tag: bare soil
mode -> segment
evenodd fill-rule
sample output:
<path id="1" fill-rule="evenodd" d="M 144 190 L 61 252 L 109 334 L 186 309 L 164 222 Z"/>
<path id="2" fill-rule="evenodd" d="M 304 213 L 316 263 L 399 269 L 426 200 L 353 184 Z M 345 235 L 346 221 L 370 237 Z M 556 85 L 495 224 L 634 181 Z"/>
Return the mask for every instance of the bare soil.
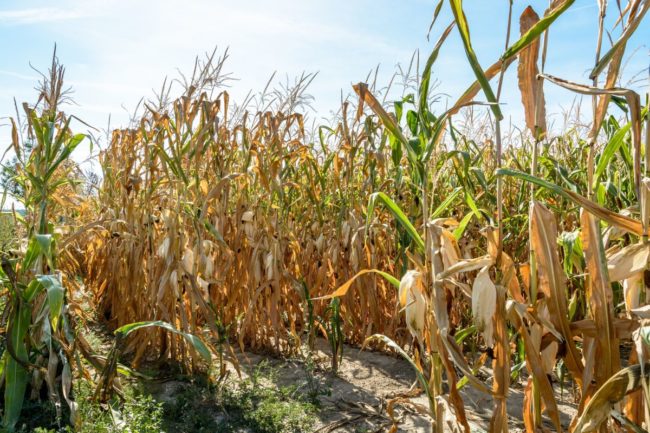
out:
<path id="1" fill-rule="evenodd" d="M 319 398 L 321 403 L 317 414 L 318 420 L 312 433 L 344 432 L 355 433 L 388 431 L 393 423 L 387 412 L 387 404 L 396 397 L 407 395 L 415 380 L 415 375 L 410 365 L 399 357 L 349 346 L 344 347 L 343 361 L 336 376 L 329 369 L 329 348 L 323 340 L 317 342 L 317 350 L 313 357 L 314 363 L 310 366 L 302 359 L 286 359 L 245 352 L 239 356 L 243 375 L 248 375 L 262 362 L 274 371 L 273 381 L 269 386 L 297 386 L 301 393 L 316 388 L 321 394 Z M 393 413 L 398 420 L 397 432 L 431 432 L 431 418 L 420 411 L 428 407 L 426 396 L 421 393 L 408 399 L 414 404 L 396 404 Z M 473 388 L 469 383 L 461 391 L 461 395 L 466 404 L 465 410 L 473 432 L 487 432 L 493 405 L 491 397 Z M 508 413 L 511 432 L 524 432 L 524 427 L 521 417 L 523 402 L 523 384 L 526 380 L 520 379 L 519 383 L 513 383 L 508 396 Z M 563 426 L 568 426 L 577 409 L 569 388 L 561 392 L 559 385 L 555 384 Z M 170 400 L 177 388 L 173 382 L 161 387 L 155 397 L 164 400 Z M 480 376 L 486 378 L 487 385 L 491 387 L 490 370 L 483 369 Z M 215 418 L 219 418 L 219 413 L 214 413 Z"/>

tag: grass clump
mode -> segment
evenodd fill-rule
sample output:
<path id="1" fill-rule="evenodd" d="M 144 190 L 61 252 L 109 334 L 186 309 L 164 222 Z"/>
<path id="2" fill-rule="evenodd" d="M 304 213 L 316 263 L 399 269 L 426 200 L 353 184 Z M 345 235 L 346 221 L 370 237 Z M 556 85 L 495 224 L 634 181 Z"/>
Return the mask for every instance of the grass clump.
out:
<path id="1" fill-rule="evenodd" d="M 177 394 L 175 400 L 165 405 L 165 425 L 167 431 L 183 432 L 224 432 L 240 431 L 266 433 L 296 433 L 310 431 L 315 421 L 316 406 L 299 394 L 294 386 L 283 387 L 275 385 L 273 373 L 257 368 L 251 377 L 235 383 L 230 382 L 219 388 L 186 386 Z"/>
<path id="2" fill-rule="evenodd" d="M 222 397 L 225 411 L 231 415 L 237 422 L 260 433 L 294 433 L 305 431 L 314 424 L 313 414 L 315 409 L 312 404 L 294 396 L 295 387 L 268 388 L 253 380 L 245 380 L 235 389 L 225 391 Z"/>
<path id="3" fill-rule="evenodd" d="M 138 389 L 132 386 L 125 387 L 124 401 L 120 403 L 113 403 L 110 408 L 103 407 L 91 400 L 93 390 L 86 381 L 78 387 L 77 400 L 79 404 L 79 412 L 80 420 L 78 433 L 160 433 L 162 429 L 163 410 L 162 404 L 157 402 L 149 395 L 144 394 Z"/>
<path id="4" fill-rule="evenodd" d="M 137 388 L 133 386 L 124 387 L 124 400 L 120 402 L 116 401 L 112 402 L 108 405 L 101 405 L 93 400 L 93 387 L 87 381 L 79 381 L 75 388 L 76 400 L 78 404 L 78 424 L 74 427 L 70 425 L 59 428 L 55 421 L 55 410 L 53 404 L 48 401 L 32 405 L 26 404 L 23 416 L 24 422 L 20 426 L 19 433 L 54 433 L 58 432 L 73 433 L 158 433 L 162 432 L 163 409 L 162 404 L 155 401 L 152 396 L 144 394 Z M 70 414 L 66 414 L 66 419 Z"/>

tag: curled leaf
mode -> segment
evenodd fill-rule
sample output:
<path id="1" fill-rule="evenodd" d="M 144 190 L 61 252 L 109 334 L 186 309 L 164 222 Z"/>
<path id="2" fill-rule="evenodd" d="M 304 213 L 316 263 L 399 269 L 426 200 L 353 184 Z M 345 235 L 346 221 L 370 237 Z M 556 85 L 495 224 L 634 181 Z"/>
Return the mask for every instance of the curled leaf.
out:
<path id="1" fill-rule="evenodd" d="M 619 281 L 627 279 L 643 271 L 646 267 L 650 258 L 650 244 L 633 244 L 624 248 L 607 258 L 607 264 L 610 281 Z"/>
<path id="2" fill-rule="evenodd" d="M 484 339 L 487 346 L 492 347 L 494 343 L 493 332 L 493 319 L 496 309 L 496 299 L 497 297 L 496 288 L 489 275 L 489 267 L 487 266 L 480 270 L 474 281 L 472 289 L 472 313 L 477 330 L 482 333 Z"/>
<path id="3" fill-rule="evenodd" d="M 424 286 L 422 274 L 414 270 L 410 270 L 405 273 L 400 282 L 399 291 L 399 301 L 405 311 L 406 324 L 411 333 L 419 342 L 423 343 L 426 308 L 426 299 L 424 295 Z"/>

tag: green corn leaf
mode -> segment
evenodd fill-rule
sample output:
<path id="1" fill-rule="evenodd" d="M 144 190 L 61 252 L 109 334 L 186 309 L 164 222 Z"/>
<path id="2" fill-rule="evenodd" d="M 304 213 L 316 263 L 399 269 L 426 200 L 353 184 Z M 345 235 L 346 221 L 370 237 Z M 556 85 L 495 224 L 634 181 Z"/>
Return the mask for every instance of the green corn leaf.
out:
<path id="1" fill-rule="evenodd" d="M 31 119 L 31 125 L 33 129 L 36 140 L 39 144 L 43 144 L 45 140 L 44 141 L 44 137 L 43 128 L 41 124 L 41 120 L 36 110 L 32 109 L 29 112 L 29 116 Z M 32 158 L 36 153 L 35 151 L 32 155 Z"/>
<path id="2" fill-rule="evenodd" d="M 614 156 L 619 150 L 621 146 L 625 141 L 625 138 L 630 129 L 631 123 L 628 123 L 616 131 L 603 150 L 594 173 L 594 188 Z"/>
<path id="3" fill-rule="evenodd" d="M 26 270 L 31 268 L 34 263 L 41 253 L 41 247 L 37 241 L 33 236 L 29 241 L 27 248 L 24 255 L 21 268 Z"/>
<path id="4" fill-rule="evenodd" d="M 408 110 L 406 120 L 407 118 L 407 124 L 412 135 L 414 136 L 418 134 L 418 126 L 419 128 L 418 119 L 418 115 L 416 112 L 412 110 Z M 418 154 L 419 154 L 419 149 L 414 148 Z"/>
<path id="5" fill-rule="evenodd" d="M 574 192 L 544 180 L 523 172 L 507 169 L 499 169 L 496 174 L 499 176 L 511 176 L 534 184 L 547 189 L 563 197 L 581 207 L 611 225 L 616 226 L 624 230 L 639 236 L 643 234 L 643 228 L 641 222 L 634 219 L 609 210 L 590 200 Z"/>
<path id="6" fill-rule="evenodd" d="M 463 235 L 469 223 L 476 213 L 473 211 L 465 215 L 461 221 L 458 227 L 454 230 L 453 234 L 456 240 L 459 240 Z"/>
<path id="7" fill-rule="evenodd" d="M 646 14 L 650 8 L 650 2 L 646 2 L 636 15 L 632 21 L 628 24 L 618 40 L 613 45 L 600 59 L 590 74 L 590 79 L 594 79 L 600 74 L 613 58 L 616 52 L 624 48 L 628 40 L 634 33 Z"/>
<path id="8" fill-rule="evenodd" d="M 54 267 L 53 258 L 53 242 L 52 235 L 46 234 L 35 234 L 29 241 L 27 249 L 22 264 L 22 269 L 30 269 L 35 263 L 39 256 L 43 255 L 46 257 L 48 264 L 52 267 Z"/>
<path id="9" fill-rule="evenodd" d="M 437 59 L 442 45 L 453 28 L 455 24 L 453 21 L 445 30 L 428 58 L 423 71 L 419 91 L 419 111 L 420 121 L 424 130 L 429 134 L 430 132 L 428 126 L 429 122 L 425 115 L 428 110 L 428 102 L 431 73 L 433 65 Z M 442 4 L 442 0 L 439 5 L 439 8 Z"/>
<path id="10" fill-rule="evenodd" d="M 456 343 L 460 345 L 466 338 L 476 333 L 477 329 L 475 325 L 471 325 L 458 331 L 454 336 Z"/>
<path id="11" fill-rule="evenodd" d="M 462 0 L 449 0 L 455 19 L 465 50 L 469 63 L 488 101 L 492 104 L 491 108 L 496 118 L 500 121 L 503 117 L 496 98 L 487 78 L 482 68 L 479 63 L 471 44 L 469 28 L 462 6 Z"/>
<path id="12" fill-rule="evenodd" d="M 27 370 L 15 359 L 11 356 L 6 357 L 5 375 L 4 411 L 3 424 L 4 429 L 9 432 L 13 432 L 21 412 L 27 384 L 29 380 L 29 375 Z M 25 304 L 21 304 L 11 318 L 11 327 L 9 336 L 13 348 L 17 357 L 24 361 L 28 359 L 27 347 L 25 339 L 30 324 L 31 316 L 31 311 Z"/>
<path id="13" fill-rule="evenodd" d="M 416 246 L 419 251 L 424 251 L 424 241 L 408 218 L 396 203 L 388 196 L 382 192 L 376 192 L 371 194 L 367 208 L 366 233 L 369 226 L 377 201 L 385 205 L 395 218 L 398 223 L 404 228 Z"/>
<path id="14" fill-rule="evenodd" d="M 176 329 L 169 323 L 162 321 L 145 321 L 141 322 L 137 322 L 125 325 L 115 330 L 116 335 L 121 334 L 124 338 L 132 332 L 136 330 L 151 327 L 158 327 L 164 329 L 181 336 L 191 343 L 200 355 L 209 363 L 211 360 L 211 355 L 209 350 L 205 344 L 195 335 L 183 332 Z"/>
<path id="15" fill-rule="evenodd" d="M 217 241 L 225 246 L 227 246 L 227 244 L 221 234 L 207 218 L 203 218 L 201 221 L 203 222 L 204 226 L 213 236 Z"/>
<path id="16" fill-rule="evenodd" d="M 23 295 L 26 302 L 31 302 L 35 297 L 43 289 L 43 285 L 36 279 L 32 279 L 23 291 Z"/>
<path id="17" fill-rule="evenodd" d="M 52 164 L 49 168 L 46 174 L 45 178 L 48 179 L 53 175 L 56 170 L 61 164 L 63 161 L 67 160 L 70 155 L 82 141 L 86 138 L 86 134 L 77 134 L 72 137 L 65 143 L 61 152 L 56 160 Z"/>
<path id="18" fill-rule="evenodd" d="M 466 190 L 465 193 L 465 200 L 468 205 L 472 211 L 474 215 L 475 215 L 480 219 L 482 218 L 482 214 L 477 205 L 473 197 L 470 192 Z"/>
<path id="19" fill-rule="evenodd" d="M 53 256 L 53 239 L 51 234 L 36 234 L 34 237 L 40 248 L 41 253 L 43 253 L 47 258 L 49 262 L 52 262 Z"/>
<path id="20" fill-rule="evenodd" d="M 404 101 L 403 100 L 401 101 L 395 101 L 394 103 L 395 113 L 397 121 L 397 122 L 401 122 L 402 118 Z"/>
<path id="21" fill-rule="evenodd" d="M 56 331 L 61 314 L 64 300 L 64 289 L 58 276 L 54 275 L 39 275 L 35 277 L 39 283 L 46 289 L 49 308 L 50 320 L 53 331 Z"/>
<path id="22" fill-rule="evenodd" d="M 427 35 L 427 39 L 436 22 L 440 12 L 444 3 L 444 0 L 438 0 L 438 1 L 434 10 L 434 13 L 429 28 Z"/>
<path id="23" fill-rule="evenodd" d="M 533 42 L 563 13 L 576 1 L 574 0 L 566 0 L 544 16 L 518 40 L 508 48 L 501 58 L 504 62 L 515 56 L 522 50 Z"/>
<path id="24" fill-rule="evenodd" d="M 50 153 L 46 155 L 47 160 L 48 164 L 54 160 L 67 136 L 66 132 L 69 132 L 69 127 L 72 117 L 68 117 L 65 121 L 65 124 L 60 128 L 58 133 L 56 139 L 54 139 L 54 133 L 57 131 L 53 124 L 51 124 L 52 128 L 51 134 L 53 142 L 50 148 Z"/>
<path id="25" fill-rule="evenodd" d="M 0 357 L 0 377 L 3 377 L 4 375 L 7 363 L 8 352 L 5 350 Z"/>
<path id="26" fill-rule="evenodd" d="M 458 187 L 452 191 L 447 197 L 434 211 L 431 215 L 431 218 L 436 218 L 443 214 L 455 199 L 460 195 L 463 190 L 463 187 Z"/>

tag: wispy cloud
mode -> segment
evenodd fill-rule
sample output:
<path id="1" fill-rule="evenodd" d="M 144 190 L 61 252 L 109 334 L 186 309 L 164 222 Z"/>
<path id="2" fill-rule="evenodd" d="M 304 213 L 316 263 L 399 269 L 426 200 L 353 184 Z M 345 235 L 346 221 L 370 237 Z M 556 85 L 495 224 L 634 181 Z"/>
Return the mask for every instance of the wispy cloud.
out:
<path id="1" fill-rule="evenodd" d="M 31 81 L 35 81 L 39 79 L 37 76 L 24 74 L 11 71 L 5 70 L 0 69 L 0 75 L 16 78 L 22 80 Z"/>
<path id="2" fill-rule="evenodd" d="M 52 8 L 44 7 L 46 8 L 13 9 L 15 10 L 0 10 L 0 24 L 19 25 L 24 25 L 49 22 L 53 22 L 77 19 L 87 15 L 80 10 Z"/>
<path id="3" fill-rule="evenodd" d="M 378 83 L 380 87 L 390 82 L 397 63 L 408 64 L 414 50 L 419 49 L 423 63 L 444 25 L 452 19 L 450 11 L 444 7 L 429 42 L 425 37 L 433 12 L 430 0 L 395 2 L 391 0 L 331 0 L 327 2 L 292 0 L 238 0 L 194 0 L 182 2 L 175 0 L 60 0 L 55 8 L 45 0 L 2 0 L 0 10 L 0 50 L 8 55 L 0 56 L 0 115 L 13 112 L 12 96 L 21 101 L 34 97 L 33 85 L 39 77 L 29 67 L 32 63 L 44 72 L 48 66 L 53 42 L 57 43 L 59 55 L 67 68 L 67 84 L 75 88 L 74 98 L 78 105 L 69 110 L 91 124 L 102 128 L 111 112 L 113 125 L 127 125 L 132 111 L 142 96 L 150 96 L 152 88 L 158 88 L 165 76 L 177 77 L 177 70 L 191 72 L 195 55 L 210 51 L 218 45 L 220 54 L 226 46 L 231 48 L 225 69 L 240 80 L 229 89 L 232 101 L 242 101 L 249 89 L 256 91 L 263 89 L 274 70 L 279 77 L 299 75 L 303 71 L 320 73 L 307 91 L 315 97 L 313 117 L 324 116 L 339 108 L 340 95 L 351 91 L 351 83 L 364 80 L 369 70 L 380 64 Z M 551 30 L 546 71 L 570 80 L 585 82 L 587 69 L 593 65 L 593 52 L 597 28 L 597 6 L 593 0 L 576 0 L 571 14 L 560 17 Z M 507 1 L 496 7 L 490 2 L 473 2 L 467 10 L 475 48 L 484 67 L 502 55 L 508 12 Z M 454 102 L 475 79 L 467 61 L 459 34 L 455 31 L 448 37 L 432 74 L 442 85 L 433 91 L 450 95 L 441 99 L 439 110 Z M 510 68 L 504 81 L 502 96 L 504 114 L 515 124 L 521 124 L 522 112 L 515 68 Z M 564 89 L 547 85 L 545 89 L 549 113 L 562 113 L 559 107 L 571 105 L 573 95 Z M 637 34 L 629 42 L 630 50 L 648 40 L 650 27 L 641 25 Z M 626 68 L 631 74 L 647 66 L 647 58 L 641 54 Z M 547 6 L 548 0 L 529 0 L 539 13 Z M 513 16 L 517 18 L 526 5 L 515 1 Z M 72 21 L 74 26 L 33 24 Z M 0 129 L 0 144 L 8 128 Z M 393 81 L 393 88 L 401 93 L 401 88 Z M 485 100 L 481 92 L 477 99 Z"/>

